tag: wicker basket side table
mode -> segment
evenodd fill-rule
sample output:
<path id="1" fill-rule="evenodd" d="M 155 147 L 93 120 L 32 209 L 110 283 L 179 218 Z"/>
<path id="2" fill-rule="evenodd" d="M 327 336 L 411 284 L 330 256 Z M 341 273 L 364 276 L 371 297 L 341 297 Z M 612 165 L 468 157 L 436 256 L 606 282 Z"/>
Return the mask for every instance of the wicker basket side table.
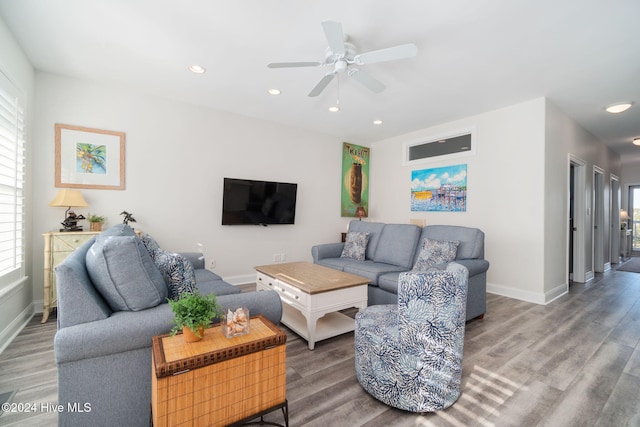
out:
<path id="1" fill-rule="evenodd" d="M 251 318 L 251 333 L 227 339 L 219 327 L 208 328 L 202 340 L 195 343 L 185 343 L 180 333 L 173 337 L 162 335 L 153 337 L 152 354 L 152 414 L 154 426 L 225 426 L 259 417 L 276 409 L 282 409 L 285 419 L 285 425 L 288 425 L 288 408 L 286 398 L 286 334 L 267 319 L 260 315 Z"/>

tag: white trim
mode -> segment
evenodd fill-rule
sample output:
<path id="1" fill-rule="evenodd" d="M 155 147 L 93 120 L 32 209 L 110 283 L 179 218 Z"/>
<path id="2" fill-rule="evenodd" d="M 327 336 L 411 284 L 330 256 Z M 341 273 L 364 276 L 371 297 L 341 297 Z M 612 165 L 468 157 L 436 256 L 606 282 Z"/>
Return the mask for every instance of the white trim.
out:
<path id="1" fill-rule="evenodd" d="M 586 202 L 586 169 L 587 162 L 580 158 L 569 153 L 567 163 L 567 198 L 572 190 L 569 188 L 571 184 L 569 176 L 572 163 L 575 166 L 574 187 L 574 225 L 577 229 L 574 238 L 573 258 L 574 260 L 572 280 L 576 282 L 587 283 L 585 259 L 586 260 L 585 246 L 586 230 L 587 226 L 586 217 L 588 216 Z M 566 272 L 565 277 L 569 277 L 569 233 L 566 233 Z M 567 202 L 567 211 L 565 216 L 568 222 L 569 214 L 569 205 Z"/>
<path id="2" fill-rule="evenodd" d="M 254 272 L 253 274 L 233 276 L 223 278 L 223 280 L 235 286 L 253 283 L 257 282 L 256 281 L 256 276 Z"/>
<path id="3" fill-rule="evenodd" d="M 2 331 L 0 333 L 0 355 L 11 343 L 15 338 L 30 321 L 34 314 L 33 303 L 31 303 Z"/>
<path id="4" fill-rule="evenodd" d="M 433 135 L 403 143 L 402 156 L 402 166 L 408 166 L 421 164 L 467 157 L 477 155 L 477 144 L 476 129 L 474 125 L 470 127 L 435 135 Z M 467 151 L 427 158 L 413 160 L 409 160 L 409 148 L 413 146 L 429 143 L 435 143 L 440 140 L 459 136 L 471 134 L 471 148 Z"/>
<path id="5" fill-rule="evenodd" d="M 547 292 L 541 293 L 525 291 L 510 287 L 491 283 L 487 283 L 487 292 L 519 300 L 542 305 L 546 305 L 568 293 L 568 284 L 566 283 L 562 284 Z"/>
<path id="6" fill-rule="evenodd" d="M 593 270 L 592 270 L 585 273 L 585 283 L 589 283 L 589 282 L 594 280 L 595 276 Z"/>
<path id="7" fill-rule="evenodd" d="M 545 302 L 545 298 L 544 294 L 533 292 L 525 291 L 511 287 L 491 283 L 487 282 L 487 292 L 519 300 L 543 305 Z"/>

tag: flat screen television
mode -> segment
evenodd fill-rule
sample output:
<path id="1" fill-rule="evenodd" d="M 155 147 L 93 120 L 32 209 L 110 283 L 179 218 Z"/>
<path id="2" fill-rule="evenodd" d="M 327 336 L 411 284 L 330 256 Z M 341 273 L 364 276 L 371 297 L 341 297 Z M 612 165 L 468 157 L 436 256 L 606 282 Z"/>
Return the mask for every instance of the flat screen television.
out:
<path id="1" fill-rule="evenodd" d="M 297 189 L 297 184 L 277 182 L 230 178 L 224 178 L 222 221 L 222 225 L 257 225 L 286 224 L 294 224 L 295 216 Z"/>

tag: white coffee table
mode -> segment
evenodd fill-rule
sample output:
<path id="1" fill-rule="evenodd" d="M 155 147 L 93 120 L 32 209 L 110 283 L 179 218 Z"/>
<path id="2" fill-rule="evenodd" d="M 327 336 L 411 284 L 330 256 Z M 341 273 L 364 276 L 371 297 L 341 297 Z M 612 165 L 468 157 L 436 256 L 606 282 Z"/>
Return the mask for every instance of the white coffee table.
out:
<path id="1" fill-rule="evenodd" d="M 282 323 L 307 340 L 309 349 L 313 350 L 316 342 L 354 330 L 355 324 L 353 319 L 338 311 L 354 307 L 360 309 L 367 308 L 367 286 L 369 279 L 307 262 L 294 262 L 260 266 L 256 267 L 257 275 L 256 282 L 257 290 L 277 290 L 283 303 Z"/>

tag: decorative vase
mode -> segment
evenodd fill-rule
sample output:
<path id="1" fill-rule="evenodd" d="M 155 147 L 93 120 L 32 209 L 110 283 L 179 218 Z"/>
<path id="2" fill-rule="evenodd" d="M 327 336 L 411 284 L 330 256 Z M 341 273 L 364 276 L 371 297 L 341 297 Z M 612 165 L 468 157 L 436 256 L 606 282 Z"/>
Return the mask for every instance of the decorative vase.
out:
<path id="1" fill-rule="evenodd" d="M 226 338 L 230 338 L 241 335 L 248 334 L 250 331 L 250 323 L 249 308 L 240 307 L 233 311 L 228 309 L 226 314 L 223 314 L 221 323 L 223 332 Z"/>
<path id="2" fill-rule="evenodd" d="M 90 231 L 102 231 L 102 222 L 90 222 Z"/>
<path id="3" fill-rule="evenodd" d="M 183 326 L 183 337 L 185 342 L 196 342 L 201 340 L 204 335 L 204 329 L 205 329 L 204 325 L 200 325 L 197 329 L 199 336 L 190 328 L 186 326 Z"/>

